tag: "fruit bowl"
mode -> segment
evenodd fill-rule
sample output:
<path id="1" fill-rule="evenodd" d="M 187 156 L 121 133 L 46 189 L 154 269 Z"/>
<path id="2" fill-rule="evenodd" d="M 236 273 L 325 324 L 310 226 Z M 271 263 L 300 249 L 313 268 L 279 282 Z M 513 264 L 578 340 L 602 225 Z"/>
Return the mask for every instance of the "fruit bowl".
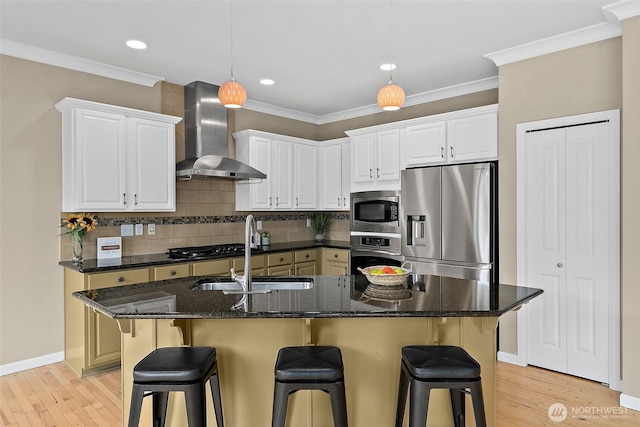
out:
<path id="1" fill-rule="evenodd" d="M 366 276 L 367 280 L 372 284 L 386 286 L 396 286 L 402 284 L 412 272 L 411 268 L 405 268 L 406 263 L 410 267 L 410 263 L 406 262 L 399 267 L 393 266 L 386 266 L 382 265 L 378 266 L 372 266 L 364 268 L 357 268 L 361 273 Z M 393 274 L 380 273 L 376 274 L 375 272 L 379 271 L 381 272 L 385 270 L 385 268 L 390 268 L 394 270 Z"/>

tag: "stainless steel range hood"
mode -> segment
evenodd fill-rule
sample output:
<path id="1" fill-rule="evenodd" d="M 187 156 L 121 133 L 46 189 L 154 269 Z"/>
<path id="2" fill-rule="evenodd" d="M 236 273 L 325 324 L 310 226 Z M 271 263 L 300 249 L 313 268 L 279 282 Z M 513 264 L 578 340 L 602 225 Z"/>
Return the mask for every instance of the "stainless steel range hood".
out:
<path id="1" fill-rule="evenodd" d="M 176 175 L 182 179 L 220 177 L 240 180 L 256 178 L 261 179 L 267 178 L 265 174 L 243 163 L 229 157 L 227 122 L 227 110 L 221 104 L 218 98 L 218 86 L 203 82 L 197 81 L 187 85 L 184 90 L 185 106 L 185 151 L 186 159 L 177 163 L 176 170 Z"/>

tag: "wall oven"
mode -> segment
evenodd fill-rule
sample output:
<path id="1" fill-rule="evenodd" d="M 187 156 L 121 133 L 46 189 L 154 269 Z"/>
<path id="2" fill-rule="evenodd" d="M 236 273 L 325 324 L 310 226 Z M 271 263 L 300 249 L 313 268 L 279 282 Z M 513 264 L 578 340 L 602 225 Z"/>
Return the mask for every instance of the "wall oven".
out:
<path id="1" fill-rule="evenodd" d="M 399 210 L 400 206 L 400 191 L 369 191 L 361 192 L 351 193 L 351 231 L 381 233 L 389 233 L 400 234 Z"/>

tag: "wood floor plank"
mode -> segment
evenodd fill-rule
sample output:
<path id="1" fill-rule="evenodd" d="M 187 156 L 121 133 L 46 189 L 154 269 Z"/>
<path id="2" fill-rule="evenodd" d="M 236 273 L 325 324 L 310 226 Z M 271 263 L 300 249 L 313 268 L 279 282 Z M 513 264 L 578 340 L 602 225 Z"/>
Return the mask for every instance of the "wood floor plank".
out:
<path id="1" fill-rule="evenodd" d="M 619 393 L 611 390 L 602 384 L 534 367 L 521 367 L 498 362 L 496 373 L 497 427 L 567 426 L 628 427 L 640 427 L 640 412 L 619 408 Z M 121 374 L 117 369 L 80 379 L 62 362 L 31 370 L 0 377 L 0 425 L 8 427 L 29 427 L 38 426 L 55 427 L 78 426 L 121 426 Z M 560 423 L 552 421 L 548 414 L 549 407 L 555 403 L 563 404 L 567 411 L 567 418 Z M 615 415 L 610 411 L 619 411 Z"/>

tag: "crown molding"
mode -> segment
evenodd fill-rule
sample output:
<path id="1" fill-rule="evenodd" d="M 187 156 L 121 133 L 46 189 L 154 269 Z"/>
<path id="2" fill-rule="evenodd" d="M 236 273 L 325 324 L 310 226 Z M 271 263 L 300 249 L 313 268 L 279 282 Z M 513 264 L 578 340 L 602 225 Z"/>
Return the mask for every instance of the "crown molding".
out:
<path id="1" fill-rule="evenodd" d="M 153 87 L 157 82 L 165 80 L 163 77 L 156 76 L 106 64 L 48 50 L 4 39 L 0 39 L 0 54 L 16 57 L 46 64 L 88 73 L 149 87 Z"/>
<path id="2" fill-rule="evenodd" d="M 620 36 L 623 32 L 619 23 L 607 22 L 587 27 L 547 38 L 498 51 L 486 54 L 484 57 L 493 61 L 498 67 L 503 65 L 576 47 Z"/>
<path id="3" fill-rule="evenodd" d="M 265 103 L 249 100 L 242 107 L 247 109 L 260 112 L 302 121 L 318 125 L 374 114 L 382 112 L 379 106 L 375 104 L 320 116 L 298 112 L 293 110 L 285 109 Z M 405 101 L 404 107 L 416 105 L 487 90 L 498 88 L 498 76 L 487 78 L 443 88 L 438 89 L 431 91 L 408 96 Z"/>
<path id="4" fill-rule="evenodd" d="M 640 0 L 623 0 L 618 2 L 603 6 L 601 9 L 609 21 L 614 19 L 620 22 L 626 19 L 631 17 L 640 16 Z"/>
<path id="5" fill-rule="evenodd" d="M 515 62 L 596 42 L 622 35 L 621 20 L 640 15 L 640 0 L 623 0 L 618 2 L 603 6 L 601 10 L 608 22 L 602 23 L 554 36 L 487 54 L 483 56 L 491 60 L 498 66 Z"/>

